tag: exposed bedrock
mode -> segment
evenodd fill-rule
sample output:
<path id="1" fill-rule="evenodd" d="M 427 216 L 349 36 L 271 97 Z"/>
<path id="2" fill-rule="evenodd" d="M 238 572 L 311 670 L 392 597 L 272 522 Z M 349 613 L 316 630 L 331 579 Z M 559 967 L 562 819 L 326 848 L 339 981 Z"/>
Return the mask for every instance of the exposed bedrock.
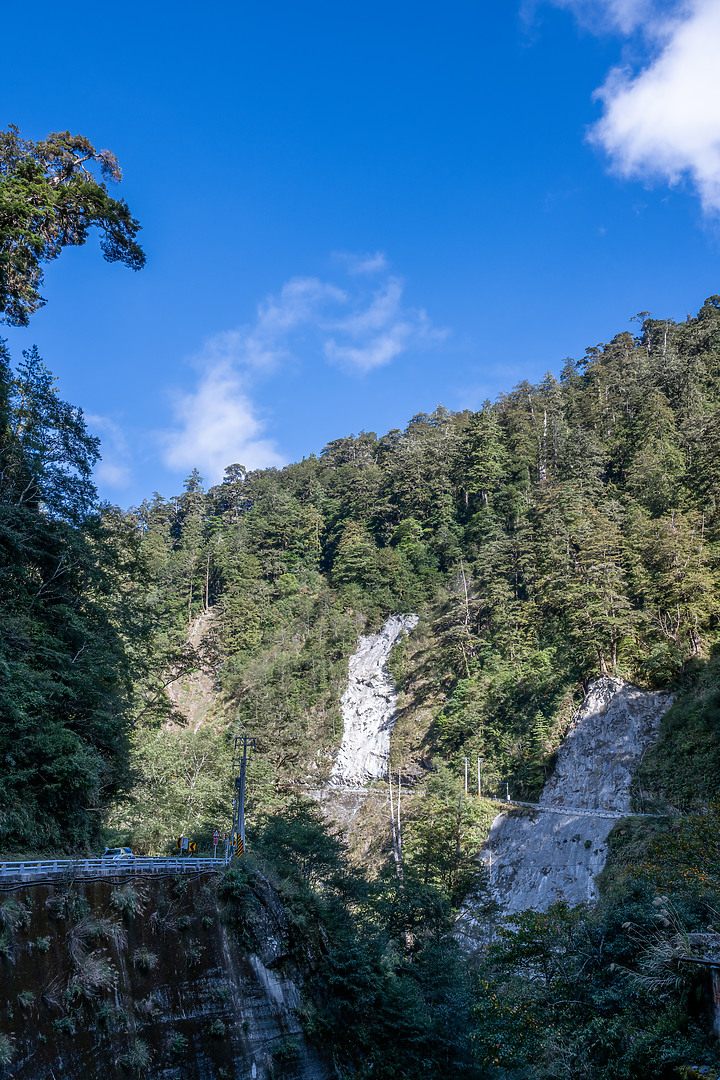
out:
<path id="1" fill-rule="evenodd" d="M 560 898 L 572 905 L 597 899 L 595 879 L 606 863 L 607 838 L 619 815 L 630 813 L 630 781 L 645 752 L 656 738 L 663 715 L 673 698 L 669 694 L 643 691 L 616 678 L 602 677 L 593 683 L 560 748 L 555 769 L 540 798 L 537 811 L 528 810 L 504 814 L 495 819 L 481 857 L 490 870 L 492 893 L 507 915 L 528 908 L 544 910 Z M 472 903 L 461 918 L 472 920 Z"/>
<path id="2" fill-rule="evenodd" d="M 387 664 L 393 645 L 417 625 L 418 615 L 398 615 L 389 618 L 379 633 L 360 637 L 356 652 L 350 657 L 347 688 L 341 700 L 341 711 L 343 722 L 343 737 L 336 761 L 331 771 L 330 784 L 334 786 L 357 786 L 384 777 L 387 773 L 391 731 L 395 722 L 397 697 L 394 683 Z"/>
<path id="3" fill-rule="evenodd" d="M 296 1010 L 301 1001 L 303 976 L 288 948 L 289 920 L 278 894 L 259 873 L 244 887 L 237 884 L 229 906 L 219 902 L 208 874 L 193 880 L 138 878 L 121 886 L 112 880 L 29 886 L 1 900 L 23 916 L 3 932 L 1 1037 L 12 1050 L 11 1068 L 0 1072 L 17 1080 L 126 1080 L 139 1074 L 157 1080 L 218 1080 L 328 1080 L 333 1071 L 306 1041 Z"/>

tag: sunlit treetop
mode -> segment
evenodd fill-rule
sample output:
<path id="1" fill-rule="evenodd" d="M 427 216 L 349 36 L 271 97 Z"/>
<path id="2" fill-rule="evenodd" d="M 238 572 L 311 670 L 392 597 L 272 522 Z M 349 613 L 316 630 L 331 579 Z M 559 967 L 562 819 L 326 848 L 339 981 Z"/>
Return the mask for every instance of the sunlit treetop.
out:
<path id="1" fill-rule="evenodd" d="M 17 326 L 27 325 L 32 314 L 47 302 L 40 293 L 44 278 L 42 264 L 55 259 L 66 246 L 84 244 L 93 225 L 101 231 L 101 249 L 106 261 L 119 261 L 136 271 L 145 264 L 145 254 L 135 239 L 141 226 L 131 214 L 126 202 L 110 197 L 107 182 L 121 182 L 122 174 L 117 158 L 109 150 L 96 150 L 87 138 L 67 132 L 52 133 L 44 140 L 34 143 L 22 138 L 17 127 L 11 125 L 7 131 L 0 132 L 0 321 Z"/>

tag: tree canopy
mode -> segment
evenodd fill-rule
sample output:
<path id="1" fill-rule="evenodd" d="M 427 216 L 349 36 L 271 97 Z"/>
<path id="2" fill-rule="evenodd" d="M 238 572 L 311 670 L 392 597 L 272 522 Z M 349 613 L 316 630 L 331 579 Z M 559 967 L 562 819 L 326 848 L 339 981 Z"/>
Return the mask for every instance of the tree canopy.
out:
<path id="1" fill-rule="evenodd" d="M 97 150 L 86 137 L 65 132 L 52 133 L 38 143 L 23 139 L 16 126 L 0 133 L 0 320 L 12 325 L 27 326 L 31 315 L 47 302 L 40 294 L 44 278 L 42 264 L 55 259 L 65 247 L 85 245 L 91 228 L 97 227 L 101 234 L 101 249 L 107 261 L 120 261 L 135 271 L 145 264 L 145 254 L 136 239 L 140 226 L 125 202 L 110 196 L 106 181 L 120 182 L 122 174 L 118 161 L 109 150 Z"/>

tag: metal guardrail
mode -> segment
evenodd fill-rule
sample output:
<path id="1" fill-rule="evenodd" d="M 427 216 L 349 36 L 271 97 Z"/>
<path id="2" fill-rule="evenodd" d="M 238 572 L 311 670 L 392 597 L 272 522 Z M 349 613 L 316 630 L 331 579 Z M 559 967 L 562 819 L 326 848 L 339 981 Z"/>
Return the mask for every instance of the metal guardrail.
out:
<path id="1" fill-rule="evenodd" d="M 136 856 L 123 859 L 105 859 L 101 858 L 68 860 L 0 861 L 0 878 L 19 875 L 42 876 L 50 874 L 59 874 L 88 873 L 103 871 L 107 873 L 149 873 L 165 871 L 176 872 L 189 872 L 212 869 L 219 870 L 226 865 L 224 857 L 217 858 L 177 857 L 143 857 Z"/>
<path id="2" fill-rule="evenodd" d="M 590 809 L 571 806 L 556 805 L 552 806 L 520 801 L 519 800 L 493 799 L 492 801 L 506 807 L 526 807 L 541 813 L 549 813 L 567 816 L 589 816 L 615 820 L 631 817 L 663 818 L 674 815 L 665 815 L 649 813 L 637 813 L 630 811 L 615 811 L 607 809 Z"/>

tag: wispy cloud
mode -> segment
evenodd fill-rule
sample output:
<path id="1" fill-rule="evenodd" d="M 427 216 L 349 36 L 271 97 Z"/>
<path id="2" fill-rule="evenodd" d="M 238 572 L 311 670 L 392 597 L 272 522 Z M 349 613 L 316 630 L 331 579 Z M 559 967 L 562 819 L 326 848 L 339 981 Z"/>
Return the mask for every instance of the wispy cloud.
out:
<path id="1" fill-rule="evenodd" d="M 110 418 L 96 414 L 86 414 L 85 419 L 91 432 L 101 438 L 101 449 L 102 457 L 94 471 L 94 480 L 100 487 L 121 490 L 127 489 L 132 481 L 132 471 L 130 463 L 130 451 L 126 437 L 121 427 Z"/>
<path id="2" fill-rule="evenodd" d="M 374 274 L 387 269 L 387 259 L 385 253 L 378 251 L 372 253 L 360 253 L 334 252 L 332 257 L 346 265 L 348 272 L 354 275 L 359 274 Z"/>
<path id="3" fill-rule="evenodd" d="M 178 427 L 160 436 L 165 464 L 173 470 L 185 470 L 196 467 L 212 482 L 218 481 L 229 464 L 240 463 L 251 469 L 282 465 L 285 461 L 272 441 L 260 438 L 265 426 L 246 392 L 240 377 L 226 361 L 212 367 L 203 374 L 196 389 L 189 393 L 175 396 L 174 413 Z"/>
<path id="4" fill-rule="evenodd" d="M 638 30 L 645 43 L 645 58 L 638 66 L 613 68 L 597 95 L 604 105 L 604 114 L 590 131 L 590 140 L 608 153 L 613 169 L 623 176 L 650 181 L 659 179 L 674 185 L 688 178 L 696 189 L 706 213 L 720 213 L 720 38 L 720 3 L 716 0 L 666 0 L 552 0 L 558 6 L 570 8 L 585 22 L 594 19 L 597 27 L 611 27 L 627 35 Z"/>
<path id="5" fill-rule="evenodd" d="M 445 337 L 447 332 L 433 328 L 425 311 L 405 305 L 403 280 L 388 271 L 386 256 L 379 253 L 337 256 L 349 278 L 344 285 L 314 277 L 294 277 L 260 303 L 253 323 L 213 335 L 191 361 L 199 372 L 198 384 L 191 392 L 174 396 L 175 427 L 160 436 L 164 462 L 174 470 L 196 466 L 211 480 L 219 479 L 228 463 L 240 462 L 250 469 L 280 464 L 284 461 L 274 442 L 262 437 L 267 427 L 251 397 L 257 380 L 277 372 L 286 363 L 311 363 L 320 358 L 356 377 L 386 365 L 410 349 L 424 347 Z"/>
<path id="6" fill-rule="evenodd" d="M 643 24 L 648 25 L 656 20 L 662 11 L 678 5 L 670 0 L 664 3 L 660 0 L 550 0 L 555 6 L 570 9 L 584 26 L 600 31 L 609 30 L 618 30 L 627 35 Z M 537 2 L 527 6 L 538 7 Z"/>

